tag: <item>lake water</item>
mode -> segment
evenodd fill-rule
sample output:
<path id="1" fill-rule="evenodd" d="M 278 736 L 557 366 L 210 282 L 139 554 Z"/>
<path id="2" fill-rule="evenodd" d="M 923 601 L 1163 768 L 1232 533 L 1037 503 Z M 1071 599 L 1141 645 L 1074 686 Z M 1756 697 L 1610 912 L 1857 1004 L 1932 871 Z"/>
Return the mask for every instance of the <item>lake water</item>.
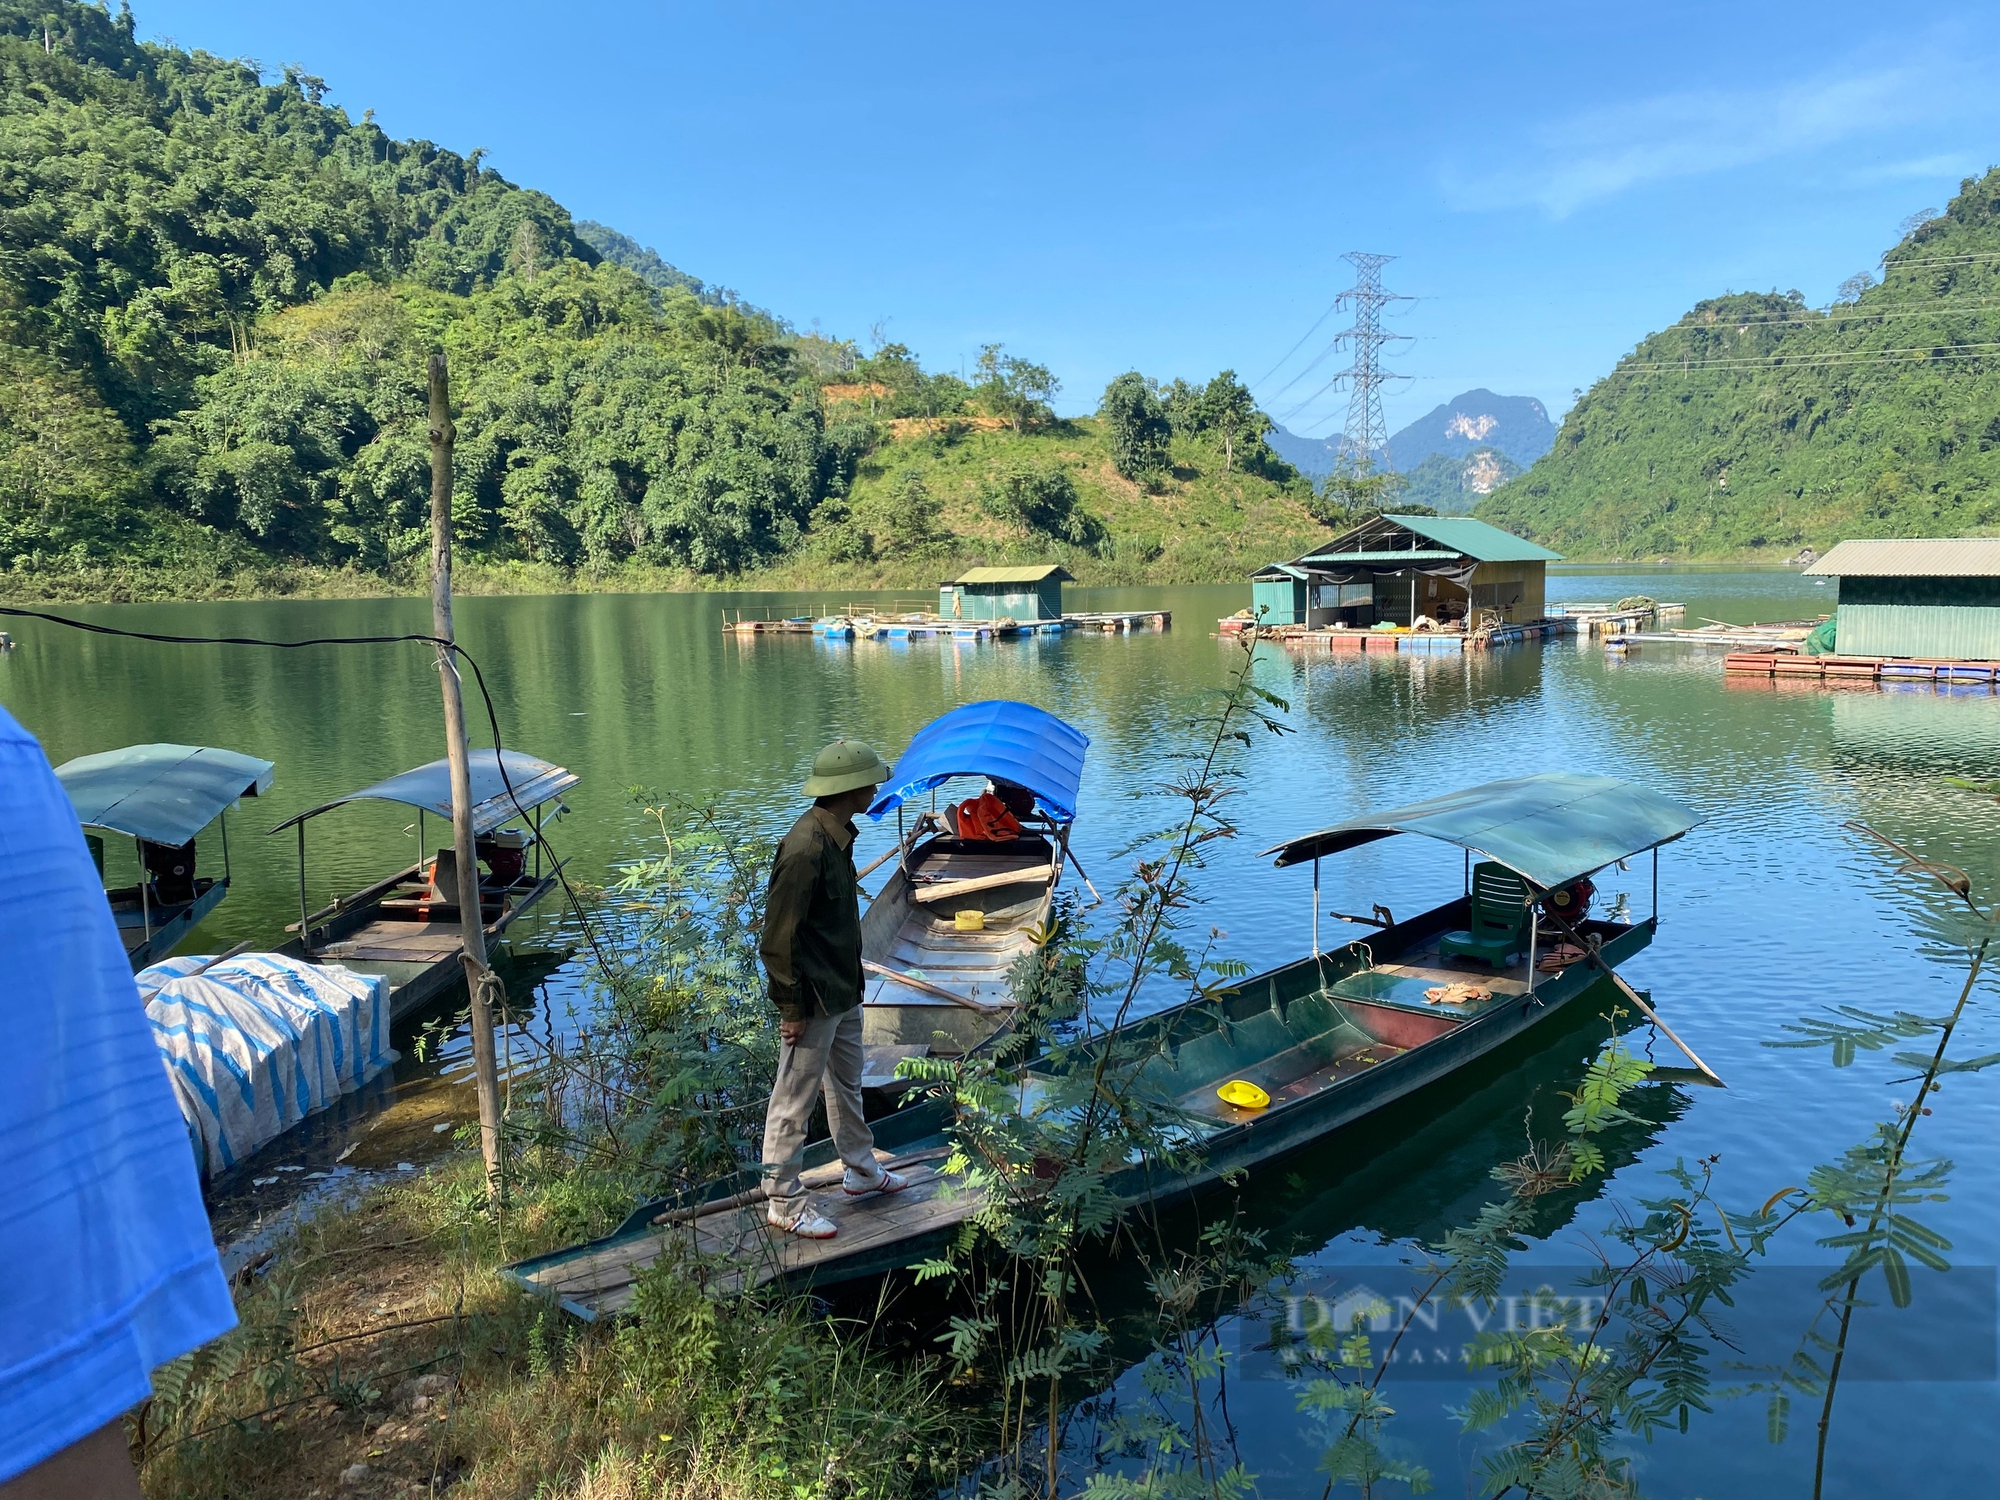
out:
<path id="1" fill-rule="evenodd" d="M 1454 658 L 1264 654 L 1257 680 L 1290 700 L 1290 736 L 1259 739 L 1240 755 L 1239 838 L 1211 858 L 1200 919 L 1226 931 L 1225 950 L 1261 970 L 1310 947 L 1310 875 L 1256 857 L 1276 840 L 1366 809 L 1504 775 L 1547 769 L 1606 771 L 1682 797 L 1709 820 L 1661 859 L 1659 940 L 1626 971 L 1731 1087 L 1652 1086 L 1612 1157 L 1618 1168 L 1603 1193 L 1561 1206 L 1527 1259 L 1551 1269 L 1578 1264 L 1617 1206 L 1660 1191 L 1662 1167 L 1716 1153 L 1721 1198 L 1749 1210 L 1867 1134 L 1911 1071 L 1883 1050 L 1836 1071 L 1824 1051 L 1771 1050 L 1785 1022 L 1835 1003 L 1942 1014 L 1955 997 L 1959 970 L 1913 935 L 1932 897 L 1844 824 L 1856 819 L 1966 869 L 1985 898 L 2000 895 L 2000 804 L 1944 780 L 2000 775 L 2000 698 L 1724 680 L 1718 653 L 1649 645 L 1625 660 L 1571 640 Z M 1118 876 L 1118 848 L 1175 811 L 1154 789 L 1174 772 L 1197 695 L 1223 683 L 1235 651 L 1211 633 L 1247 589 L 1072 590 L 1072 608 L 1171 608 L 1172 632 L 1058 637 L 967 647 L 724 637 L 722 612 L 799 613 L 825 601 L 780 595 L 485 598 L 459 602 L 460 637 L 486 669 L 507 743 L 569 766 L 583 777 L 551 837 L 583 881 L 653 847 L 639 787 L 713 800 L 746 827 L 775 830 L 790 820 L 812 751 L 838 734 L 870 739 L 893 757 L 921 725 L 958 702 L 1001 695 L 1041 703 L 1092 737 L 1075 849 L 1101 890 Z M 273 942 L 298 909 L 294 842 L 262 832 L 295 811 L 441 754 L 436 675 L 415 645 L 292 652 L 134 643 L 9 621 L 20 648 L 0 659 L 0 698 L 57 760 L 149 739 L 222 745 L 277 761 L 276 786 L 230 818 L 232 895 L 183 952 L 215 952 L 242 938 Z M 1597 1034 L 1572 1025 L 1436 1100 L 1426 1097 L 1249 1185 L 1245 1212 L 1302 1247 L 1318 1290 L 1372 1287 L 1415 1238 L 1434 1237 L 1490 1197 L 1489 1168 L 1520 1153 L 1525 1108 L 1548 1129 Z M 1918 1132 L 1917 1149 L 1956 1161 L 1950 1201 L 1924 1210 L 1986 1286 L 1929 1349 L 1918 1339 L 1843 1392 L 1834 1427 L 1832 1494 L 1988 1495 L 1996 1398 L 1991 1268 L 2000 1260 L 2000 1074 L 1954 1079 Z M 1649 1495 L 1765 1496 L 1809 1493 L 1813 1417 L 1801 1401 L 1787 1443 L 1766 1442 L 1762 1401 L 1739 1400 L 1636 1453 Z M 351 1162 L 413 1159 L 436 1125 L 464 1117 L 457 1039 L 271 1158 L 322 1165 L 349 1135 L 372 1143 Z M 63 612 L 129 629 L 282 638 L 427 630 L 428 605 L 412 600 L 98 607 Z M 1687 600 L 1690 615 L 1742 622 L 1822 613 L 1832 592 L 1788 573 L 1652 572 L 1553 577 L 1552 598 L 1602 599 L 1640 592 Z M 1413 912 L 1458 892 L 1460 856 L 1410 840 L 1383 840 L 1322 865 L 1326 909 Z M 1318 1496 L 1317 1449 L 1287 1382 L 1244 1377 L 1229 1390 L 1228 1421 L 1264 1496 Z M 310 899 L 356 888 L 419 852 L 406 811 L 365 803 L 317 819 L 310 836 Z M 1417 1380 L 1399 1387 L 1397 1434 L 1457 1494 L 1480 1449 L 1445 1417 L 1464 1387 Z M 541 1027 L 577 992 L 572 972 L 516 965 L 516 994 L 538 989 Z M 1953 1052 L 1971 1057 L 2000 1050 L 1992 1001 L 1982 995 Z M 1643 915 L 1653 902 L 1649 864 L 1598 882 Z M 1824 1264 L 1836 1257 L 1801 1233 L 1780 1260 Z M 1224 1332 L 1250 1349 L 1261 1325 L 1247 1315 Z M 861 858 L 887 847 L 893 828 L 864 829 Z M 1909 1315 L 1882 1310 L 1856 1320 L 1879 1329 Z"/>

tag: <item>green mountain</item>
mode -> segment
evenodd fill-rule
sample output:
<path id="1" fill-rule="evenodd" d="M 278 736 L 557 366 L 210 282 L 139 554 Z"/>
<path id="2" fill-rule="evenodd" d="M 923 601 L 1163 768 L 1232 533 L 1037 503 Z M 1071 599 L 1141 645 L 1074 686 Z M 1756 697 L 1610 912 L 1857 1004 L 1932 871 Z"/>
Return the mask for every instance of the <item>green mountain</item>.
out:
<path id="1" fill-rule="evenodd" d="M 1807 544 L 1821 550 L 1843 537 L 1946 536 L 2000 529 L 2000 173 L 1999 169 L 1966 181 L 1946 212 L 1916 228 L 1884 256 L 1880 283 L 1853 278 L 1832 307 L 1814 311 L 1799 293 L 1731 294 L 1702 302 L 1672 327 L 1647 337 L 1567 413 L 1550 453 L 1478 505 L 1478 516 L 1580 557 L 1785 555 Z"/>
<path id="2" fill-rule="evenodd" d="M 1085 570 L 1235 568 L 1238 548 L 1208 535 L 1240 529 L 1245 548 L 1281 547 L 1315 530 L 1310 489 L 1265 449 L 1244 410 L 1176 425 L 1171 461 L 1146 490 L 1095 478 L 1100 446 L 1085 426 L 1054 421 L 1052 373 L 992 345 L 975 384 L 924 370 L 894 345 L 864 360 L 849 342 L 803 334 L 603 225 L 575 223 L 561 205 L 430 141 L 401 141 L 325 102 L 326 83 L 295 66 L 268 80 L 250 64 L 136 39 L 132 15 L 64 0 L 0 0 L 0 593 L 156 597 L 297 588 L 376 592 L 419 580 L 429 539 L 424 361 L 437 348 L 449 355 L 459 433 L 454 521 L 472 585 L 557 587 L 611 577 L 640 584 L 849 571 L 930 581 L 949 559 L 1061 550 Z M 1179 509 L 1186 527 L 1162 530 L 1161 514 Z"/>
<path id="3" fill-rule="evenodd" d="M 1467 514 L 1496 489 L 1524 472 L 1520 464 L 1495 447 L 1477 447 L 1461 455 L 1433 452 L 1402 475 L 1402 485 L 1393 504 L 1425 505 L 1441 515 Z"/>

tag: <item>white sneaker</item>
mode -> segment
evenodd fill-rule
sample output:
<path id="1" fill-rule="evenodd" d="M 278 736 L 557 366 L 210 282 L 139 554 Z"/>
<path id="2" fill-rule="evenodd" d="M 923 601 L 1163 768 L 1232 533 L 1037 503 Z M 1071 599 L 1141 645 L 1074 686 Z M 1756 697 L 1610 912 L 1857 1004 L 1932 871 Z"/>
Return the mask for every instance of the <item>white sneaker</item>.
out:
<path id="1" fill-rule="evenodd" d="M 871 1178 L 850 1167 L 843 1172 L 843 1191 L 849 1195 L 858 1196 L 870 1193 L 894 1194 L 908 1187 L 908 1179 L 901 1174 L 879 1167 L 878 1174 Z"/>
<path id="2" fill-rule="evenodd" d="M 772 1228 L 807 1239 L 820 1240 L 832 1238 L 838 1233 L 838 1226 L 820 1212 L 809 1196 L 802 1194 L 794 1198 L 767 1200 L 767 1222 Z"/>

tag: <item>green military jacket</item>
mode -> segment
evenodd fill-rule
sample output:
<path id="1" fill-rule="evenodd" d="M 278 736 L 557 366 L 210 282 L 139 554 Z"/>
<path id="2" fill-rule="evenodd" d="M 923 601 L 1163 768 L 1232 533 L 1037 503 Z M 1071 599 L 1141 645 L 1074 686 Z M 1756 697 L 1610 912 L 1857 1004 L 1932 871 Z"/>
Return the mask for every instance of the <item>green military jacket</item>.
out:
<path id="1" fill-rule="evenodd" d="M 863 988 L 858 882 L 851 852 L 856 835 L 855 826 L 815 805 L 803 814 L 778 844 L 770 877 L 761 946 L 772 1001 L 783 1020 L 805 1020 L 820 1014 L 837 1015 L 861 1003 Z"/>

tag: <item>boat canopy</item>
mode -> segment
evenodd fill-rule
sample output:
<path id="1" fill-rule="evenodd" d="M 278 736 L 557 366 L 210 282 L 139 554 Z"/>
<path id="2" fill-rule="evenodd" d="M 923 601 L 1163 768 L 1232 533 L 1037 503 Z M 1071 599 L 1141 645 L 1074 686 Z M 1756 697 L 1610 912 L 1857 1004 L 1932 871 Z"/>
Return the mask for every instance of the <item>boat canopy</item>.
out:
<path id="1" fill-rule="evenodd" d="M 469 765 L 475 837 L 492 831 L 516 816 L 555 798 L 577 784 L 581 778 L 561 767 L 519 751 L 504 751 L 505 780 L 501 768 L 502 756 L 489 748 L 470 751 Z M 382 800 L 418 807 L 448 820 L 452 815 L 448 760 L 440 759 L 296 814 L 270 830 L 274 833 L 357 800 Z"/>
<path id="2" fill-rule="evenodd" d="M 1399 808 L 1371 813 L 1273 847 L 1278 867 L 1298 864 L 1400 833 L 1418 834 L 1460 846 L 1511 869 L 1542 890 L 1554 889 L 1621 859 L 1678 839 L 1704 820 L 1675 800 L 1609 776 L 1546 773 L 1485 783 Z"/>
<path id="3" fill-rule="evenodd" d="M 1015 700 L 988 700 L 962 706 L 936 719 L 916 735 L 893 771 L 894 783 L 867 811 L 877 820 L 913 796 L 961 775 L 980 775 L 1007 780 L 1032 791 L 1045 809 L 1063 823 L 1074 819 L 1089 737 L 1043 709 Z"/>
<path id="4" fill-rule="evenodd" d="M 184 845 L 242 797 L 263 795 L 272 784 L 274 763 L 225 749 L 157 743 L 137 745 L 72 759 L 55 771 L 82 824 L 173 847 Z"/>

